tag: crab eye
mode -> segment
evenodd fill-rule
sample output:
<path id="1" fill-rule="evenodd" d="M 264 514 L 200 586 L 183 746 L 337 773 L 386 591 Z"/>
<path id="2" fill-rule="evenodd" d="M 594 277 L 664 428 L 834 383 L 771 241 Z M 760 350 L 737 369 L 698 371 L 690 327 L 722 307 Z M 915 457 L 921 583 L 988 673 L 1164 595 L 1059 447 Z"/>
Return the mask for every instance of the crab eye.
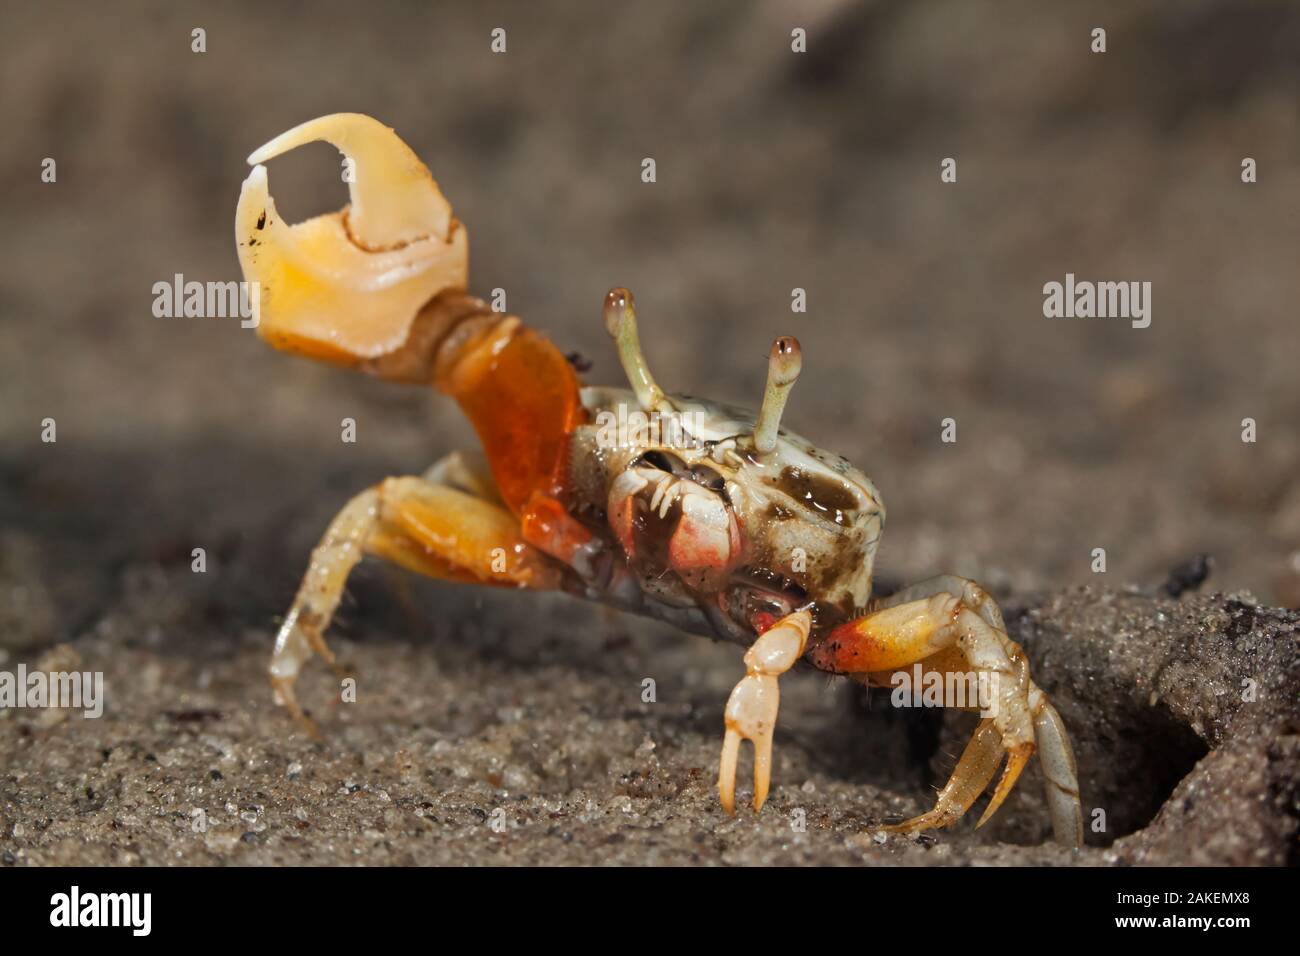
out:
<path id="1" fill-rule="evenodd" d="M 634 462 L 634 466 L 639 465 L 645 465 L 672 474 L 680 474 L 685 464 L 663 452 L 655 450 L 644 453 Z"/>
<path id="2" fill-rule="evenodd" d="M 725 489 L 726 481 L 720 473 L 706 465 L 695 465 L 690 470 L 689 477 L 698 484 L 714 492 L 723 493 Z"/>

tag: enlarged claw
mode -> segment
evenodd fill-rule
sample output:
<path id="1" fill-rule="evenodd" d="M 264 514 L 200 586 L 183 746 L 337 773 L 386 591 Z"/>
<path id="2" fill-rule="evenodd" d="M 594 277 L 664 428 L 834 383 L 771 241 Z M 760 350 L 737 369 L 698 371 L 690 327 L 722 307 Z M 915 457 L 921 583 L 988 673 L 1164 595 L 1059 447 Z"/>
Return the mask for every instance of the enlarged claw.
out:
<path id="1" fill-rule="evenodd" d="M 440 192 L 429 170 L 414 152 L 390 128 L 363 114 L 341 113 L 310 120 L 274 138 L 248 156 L 249 165 L 262 164 L 297 147 L 315 141 L 328 141 L 353 162 L 355 175 L 349 178 L 350 204 L 347 215 L 349 227 L 368 249 L 388 249 L 431 236 L 446 238 L 452 218 L 451 206 Z"/>
<path id="2" fill-rule="evenodd" d="M 419 309 L 442 291 L 465 288 L 468 278 L 468 237 L 425 165 L 391 129 L 362 114 L 333 114 L 304 123 L 270 141 L 248 157 L 254 168 L 243 184 L 234 223 L 238 252 L 245 279 L 260 286 L 259 334 L 274 346 L 349 366 L 401 348 Z M 350 206 L 291 226 L 280 218 L 268 190 L 266 169 L 261 163 L 309 141 L 327 140 L 353 161 L 349 178 Z"/>
<path id="3" fill-rule="evenodd" d="M 805 610 L 788 615 L 762 634 L 744 655 L 747 674 L 735 687 L 725 709 L 725 732 L 718 784 L 720 801 L 726 813 L 734 813 L 735 778 L 740 740 L 751 740 L 754 747 L 754 786 L 753 809 L 760 810 L 767 797 L 770 781 L 772 743 L 779 703 L 778 676 L 791 668 L 801 658 L 811 626 L 811 614 Z"/>

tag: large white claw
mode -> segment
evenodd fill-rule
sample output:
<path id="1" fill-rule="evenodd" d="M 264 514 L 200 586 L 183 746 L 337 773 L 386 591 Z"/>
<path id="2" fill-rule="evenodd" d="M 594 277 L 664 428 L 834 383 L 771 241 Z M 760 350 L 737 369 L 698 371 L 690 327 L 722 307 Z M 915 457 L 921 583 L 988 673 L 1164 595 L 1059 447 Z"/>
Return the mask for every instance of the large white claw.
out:
<path id="1" fill-rule="evenodd" d="M 270 141 L 248 157 L 254 167 L 242 186 L 235 223 L 238 252 L 245 279 L 260 285 L 259 335 L 277 347 L 348 364 L 394 351 L 405 342 L 412 322 L 421 307 L 443 290 L 465 288 L 468 277 L 468 237 L 427 168 L 393 130 L 362 114 L 333 114 L 304 123 Z M 351 204 L 343 210 L 290 226 L 282 220 L 269 193 L 264 162 L 302 144 L 318 140 L 330 142 L 352 161 L 349 185 Z"/>

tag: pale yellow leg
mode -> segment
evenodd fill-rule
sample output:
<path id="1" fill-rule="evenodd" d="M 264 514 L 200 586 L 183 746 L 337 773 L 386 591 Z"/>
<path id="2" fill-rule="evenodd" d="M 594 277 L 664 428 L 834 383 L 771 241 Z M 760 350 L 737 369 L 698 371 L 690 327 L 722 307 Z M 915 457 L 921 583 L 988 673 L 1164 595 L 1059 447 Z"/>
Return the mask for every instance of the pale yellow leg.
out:
<path id="1" fill-rule="evenodd" d="M 560 573 L 551 560 L 523 541 L 516 518 L 503 508 L 470 494 L 413 477 L 391 478 L 357 495 L 335 517 L 312 554 L 310 565 L 295 599 L 278 632 L 269 671 L 276 698 L 309 732 L 317 732 L 297 701 L 293 686 L 304 663 L 315 653 L 337 668 L 336 660 L 323 636 L 337 607 L 350 573 L 365 554 L 375 555 L 427 576 L 494 585 L 546 589 L 558 586 Z"/>
<path id="2" fill-rule="evenodd" d="M 963 752 L 948 782 L 940 792 L 935 807 L 929 811 L 901 823 L 884 826 L 879 829 L 894 832 L 913 832 L 926 829 L 947 827 L 962 817 L 984 791 L 996 771 L 1004 753 L 1000 737 L 991 719 L 983 719 Z"/>
<path id="3" fill-rule="evenodd" d="M 298 722 L 315 736 L 318 732 L 297 701 L 294 685 L 302 665 L 316 652 L 333 665 L 335 658 L 322 636 L 339 603 L 348 575 L 362 556 L 372 530 L 378 522 L 379 492 L 375 487 L 355 496 L 335 517 L 312 554 L 310 563 L 296 597 L 277 634 L 269 671 L 277 702 L 286 707 Z"/>
<path id="4" fill-rule="evenodd" d="M 1011 793 L 1030 757 L 1039 751 L 1047 783 L 1047 800 L 1057 841 L 1075 847 L 1082 843 L 1082 829 L 1077 772 L 1063 723 L 1044 695 L 1029 677 L 1027 659 L 1019 646 L 1007 636 L 1001 611 L 986 591 L 973 582 L 949 574 L 906 589 L 874 605 L 872 612 L 838 627 L 810 652 L 810 659 L 825 669 L 854 674 L 869 682 L 889 686 L 892 673 L 920 662 L 924 671 L 955 672 L 971 671 L 995 678 L 993 706 L 960 760 L 932 811 L 886 829 L 910 831 L 949 825 L 961 817 L 985 789 L 1005 752 L 1006 766 L 978 826 L 986 822 Z"/>
<path id="5" fill-rule="evenodd" d="M 1067 846 L 1081 847 L 1083 840 L 1082 815 L 1076 762 L 1064 723 L 1044 692 L 1029 678 L 1026 670 L 1024 680 L 1028 710 L 1033 722 L 1035 748 L 1045 780 L 1044 790 L 1056 841 Z M 913 586 L 885 600 L 880 606 L 887 606 L 910 596 L 945 590 L 975 609 L 996 633 L 1010 658 L 1023 662 L 1023 652 L 1007 635 L 1001 610 L 991 596 L 975 582 L 955 575 L 947 574 Z M 982 825 L 1000 805 L 1030 754 L 1022 749 L 1008 757 L 1008 771 L 1004 773 L 997 792 L 977 825 Z"/>
<path id="6" fill-rule="evenodd" d="M 728 814 L 734 812 L 735 781 L 740 741 L 749 739 L 754 745 L 754 787 L 753 808 L 758 811 L 765 801 L 770 787 L 772 744 L 779 703 L 778 677 L 790 669 L 802 656 L 811 626 L 811 617 L 808 611 L 797 611 L 782 619 L 761 635 L 743 656 L 748 674 L 735 686 L 724 711 L 725 732 L 720 764 L 718 787 L 721 804 Z"/>

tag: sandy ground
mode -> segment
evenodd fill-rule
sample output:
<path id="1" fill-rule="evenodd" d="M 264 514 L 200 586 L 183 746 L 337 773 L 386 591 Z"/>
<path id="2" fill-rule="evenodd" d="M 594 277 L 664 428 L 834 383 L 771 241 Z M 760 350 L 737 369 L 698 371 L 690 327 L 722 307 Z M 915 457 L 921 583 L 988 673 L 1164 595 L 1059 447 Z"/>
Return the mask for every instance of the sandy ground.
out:
<path id="1" fill-rule="evenodd" d="M 0 163 L 6 206 L 0 281 L 0 669 L 66 663 L 106 673 L 109 703 L 101 720 L 0 711 L 0 859 L 4 864 L 296 862 L 1295 863 L 1298 824 L 1297 614 L 1300 603 L 1300 397 L 1294 328 L 1300 16 L 1289 3 L 950 3 L 662 4 L 614 15 L 602 4 L 547 15 L 529 7 L 323 4 L 289 14 L 250 4 L 102 8 L 4 3 L 0 45 Z M 334 680 L 321 668 L 303 688 L 328 736 L 313 744 L 272 707 L 263 674 L 269 643 L 315 538 L 346 497 L 384 475 L 410 473 L 474 439 L 454 409 L 434 397 L 274 354 L 232 320 L 154 318 L 154 282 L 238 278 L 231 224 L 246 154 L 274 134 L 315 114 L 366 111 L 396 127 L 428 163 L 470 230 L 475 290 L 506 289 L 509 308 L 594 362 L 588 381 L 619 379 L 597 312 L 605 289 L 623 283 L 637 292 L 649 360 L 665 386 L 732 402 L 757 403 L 772 335 L 798 334 L 806 359 L 787 422 L 870 472 L 890 508 L 880 573 L 892 585 L 951 570 L 987 583 L 1076 736 L 1088 820 L 1105 819 L 1078 856 L 1051 847 L 1035 769 L 988 828 L 876 841 L 867 826 L 925 808 L 969 733 L 969 718 L 897 711 L 809 672 L 786 680 L 772 801 L 760 816 L 723 817 L 712 795 L 723 702 L 741 667 L 735 650 L 557 597 L 477 593 L 371 567 L 359 572 L 333 640 L 356 669 L 359 701 L 332 707 Z M 1043 318 L 1042 284 L 1066 276 L 1153 282 L 1153 325 Z M 292 220 L 340 206 L 337 156 L 321 145 L 273 162 L 270 188 Z M 1203 596 L 1161 596 L 1170 570 L 1205 552 L 1215 563 Z M 1110 52 L 1089 53 L 1088 30 L 1106 25 Z M 790 53 L 791 26 L 809 29 L 809 53 Z M 958 158 L 958 183 L 939 183 L 939 161 Z M 1258 160 L 1259 182 L 1240 182 L 1241 157 Z M 807 289 L 808 313 L 790 313 L 791 288 Z M 495 26 L 507 28 L 507 54 L 488 51 Z M 359 441 L 340 443 L 342 418 L 357 420 Z M 40 182 L 42 158 L 57 159 L 57 183 Z M 207 573 L 190 572 L 193 547 L 208 551 Z M 645 156 L 656 158 L 658 182 L 639 181 Z M 946 417 L 957 420 L 957 443 L 939 441 Z M 207 53 L 191 52 L 193 28 L 206 29 Z M 1240 441 L 1245 417 L 1257 421 L 1258 442 Z M 640 701 L 644 678 L 656 680 L 657 703 Z M 57 422 L 57 443 L 41 442 L 43 419 Z M 1092 572 L 1093 549 L 1106 549 L 1106 574 Z"/>
<path id="2" fill-rule="evenodd" d="M 1294 863 L 1300 742 L 1295 721 L 1300 616 L 1216 598 L 1175 601 L 1081 589 L 1017 611 L 1011 625 L 1073 732 L 1090 828 L 1088 847 L 1078 853 L 1052 845 L 1036 766 L 986 829 L 887 837 L 869 827 L 924 810 L 970 730 L 971 721 L 893 710 L 879 694 L 867 702 L 812 672 L 785 678 L 771 799 L 761 813 L 727 818 L 718 807 L 715 787 L 721 705 L 736 675 L 735 650 L 613 620 L 596 629 L 587 609 L 559 599 L 509 595 L 478 606 L 451 596 L 445 620 L 424 624 L 432 640 L 372 636 L 338 644 L 358 682 L 357 702 L 329 707 L 338 686 L 322 669 L 304 683 L 328 736 L 313 743 L 270 706 L 263 678 L 268 632 L 183 649 L 160 633 L 130 642 L 174 587 L 161 576 L 134 582 L 132 598 L 76 643 L 80 666 L 106 670 L 108 705 L 100 720 L 12 712 L 2 726 L 4 863 L 21 863 L 768 864 L 1049 864 Z M 44 665 L 70 670 L 77 659 L 57 650 Z M 546 625 L 524 630 L 504 622 L 536 614 Z M 641 700 L 644 679 L 655 680 L 655 703 Z M 1241 701 L 1246 680 L 1256 682 L 1253 702 Z"/>

